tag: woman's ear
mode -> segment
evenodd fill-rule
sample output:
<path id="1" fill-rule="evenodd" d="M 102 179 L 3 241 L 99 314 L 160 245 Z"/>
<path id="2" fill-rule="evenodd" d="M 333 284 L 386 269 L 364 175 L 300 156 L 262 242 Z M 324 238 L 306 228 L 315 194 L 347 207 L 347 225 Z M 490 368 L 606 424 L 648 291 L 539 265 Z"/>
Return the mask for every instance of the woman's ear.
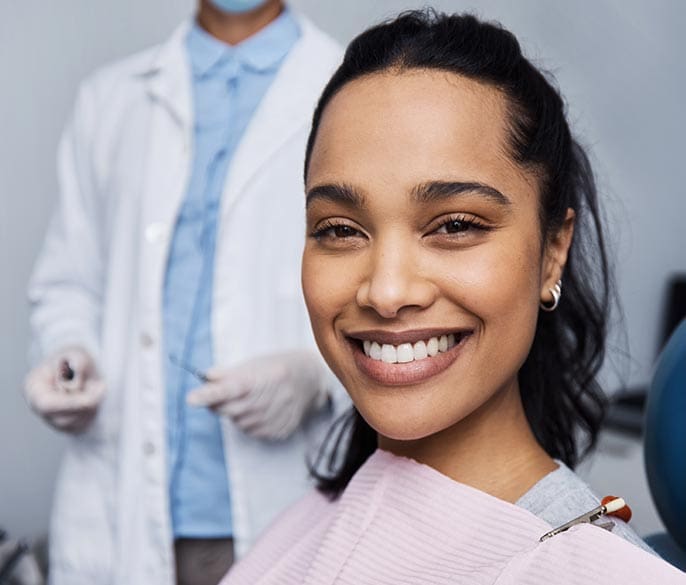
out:
<path id="1" fill-rule="evenodd" d="M 562 225 L 557 232 L 548 237 L 545 246 L 541 279 L 540 297 L 542 302 L 547 303 L 551 302 L 551 293 L 549 289 L 553 289 L 556 283 L 562 279 L 565 265 L 566 265 L 568 254 L 573 238 L 576 214 L 572 208 L 568 208 Z"/>

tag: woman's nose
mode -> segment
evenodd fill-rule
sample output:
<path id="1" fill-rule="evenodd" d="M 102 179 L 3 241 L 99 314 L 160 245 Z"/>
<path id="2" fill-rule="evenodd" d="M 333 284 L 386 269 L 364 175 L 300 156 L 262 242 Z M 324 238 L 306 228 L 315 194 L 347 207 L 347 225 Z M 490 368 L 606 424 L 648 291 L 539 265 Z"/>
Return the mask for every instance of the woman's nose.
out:
<path id="1" fill-rule="evenodd" d="M 388 245 L 382 249 L 378 249 L 370 255 L 365 277 L 359 286 L 356 297 L 357 304 L 361 307 L 374 309 L 381 317 L 389 319 L 397 317 L 401 310 L 408 307 L 423 308 L 429 306 L 435 299 L 435 287 L 429 279 L 422 275 L 417 256 L 405 247 Z"/>

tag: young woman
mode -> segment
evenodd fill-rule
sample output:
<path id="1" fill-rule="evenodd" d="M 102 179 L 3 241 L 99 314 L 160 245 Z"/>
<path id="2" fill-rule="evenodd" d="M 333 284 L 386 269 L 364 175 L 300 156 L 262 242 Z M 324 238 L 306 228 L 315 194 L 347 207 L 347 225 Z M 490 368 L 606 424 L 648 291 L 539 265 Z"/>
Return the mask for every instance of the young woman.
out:
<path id="1" fill-rule="evenodd" d="M 603 528 L 585 524 L 540 542 L 540 536 L 600 503 L 570 469 L 579 458 L 578 439 L 585 434 L 587 448 L 594 443 L 603 411 L 602 393 L 594 377 L 603 358 L 609 281 L 595 186 L 587 157 L 570 135 L 562 100 L 550 82 L 523 57 L 516 39 L 504 29 L 469 16 L 446 16 L 414 11 L 361 34 L 348 48 L 345 59 L 323 93 L 314 117 L 305 163 L 308 238 L 303 258 L 303 287 L 315 336 L 325 359 L 347 389 L 356 407 L 329 446 L 326 469 L 318 466 L 319 489 L 286 513 L 228 579 L 227 583 L 273 584 L 308 583 L 684 583 L 682 574 L 652 555 L 624 523 L 612 521 Z"/>

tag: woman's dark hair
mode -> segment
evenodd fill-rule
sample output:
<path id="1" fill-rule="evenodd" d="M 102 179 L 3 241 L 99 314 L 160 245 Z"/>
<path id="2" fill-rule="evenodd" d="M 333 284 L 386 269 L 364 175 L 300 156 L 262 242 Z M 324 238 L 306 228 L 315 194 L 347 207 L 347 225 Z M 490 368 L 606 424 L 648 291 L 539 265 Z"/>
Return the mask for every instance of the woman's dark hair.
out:
<path id="1" fill-rule="evenodd" d="M 595 377 L 604 359 L 608 309 L 611 293 L 609 267 L 605 248 L 593 172 L 585 152 L 571 136 L 561 95 L 548 79 L 522 55 L 517 38 L 497 24 L 483 22 L 471 15 L 446 15 L 426 10 L 407 12 L 386 23 L 370 28 L 350 42 L 342 63 L 325 88 L 316 108 L 306 150 L 305 176 L 323 112 L 334 95 L 349 82 L 377 72 L 401 73 L 413 69 L 434 69 L 453 73 L 498 88 L 508 100 L 510 147 L 513 159 L 539 176 L 541 239 L 554 235 L 563 225 L 568 207 L 576 211 L 575 233 L 564 273 L 564 294 L 556 311 L 540 314 L 532 348 L 518 376 L 525 413 L 536 437 L 547 453 L 573 467 L 581 456 L 594 446 L 605 409 L 605 398 Z M 377 446 L 377 434 L 354 409 L 336 423 L 311 470 L 322 491 L 336 497 Z"/>

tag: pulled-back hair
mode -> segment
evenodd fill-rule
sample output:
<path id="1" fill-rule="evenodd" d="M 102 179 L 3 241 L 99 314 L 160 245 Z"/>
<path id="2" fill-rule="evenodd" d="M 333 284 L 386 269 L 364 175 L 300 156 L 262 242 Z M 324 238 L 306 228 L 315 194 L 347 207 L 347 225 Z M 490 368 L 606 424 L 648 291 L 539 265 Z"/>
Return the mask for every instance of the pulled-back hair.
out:
<path id="1" fill-rule="evenodd" d="M 541 238 L 544 242 L 562 227 L 568 207 L 576 212 L 575 233 L 564 272 L 564 293 L 557 310 L 540 314 L 531 350 L 518 375 L 524 410 L 536 438 L 548 454 L 572 467 L 595 443 L 605 409 L 605 398 L 595 377 L 604 359 L 610 289 L 610 276 L 593 173 L 585 152 L 571 136 L 561 96 L 551 82 L 524 57 L 516 37 L 498 24 L 484 22 L 471 15 L 446 15 L 427 10 L 407 12 L 390 21 L 367 30 L 350 42 L 342 63 L 325 88 L 314 113 L 305 159 L 305 177 L 322 115 L 333 96 L 349 82 L 375 73 L 425 69 L 447 71 L 494 87 L 503 93 L 508 103 L 510 152 L 514 160 L 537 175 L 539 184 Z M 311 470 L 323 492 L 336 496 L 377 447 L 377 434 L 354 408 L 336 423 Z"/>

